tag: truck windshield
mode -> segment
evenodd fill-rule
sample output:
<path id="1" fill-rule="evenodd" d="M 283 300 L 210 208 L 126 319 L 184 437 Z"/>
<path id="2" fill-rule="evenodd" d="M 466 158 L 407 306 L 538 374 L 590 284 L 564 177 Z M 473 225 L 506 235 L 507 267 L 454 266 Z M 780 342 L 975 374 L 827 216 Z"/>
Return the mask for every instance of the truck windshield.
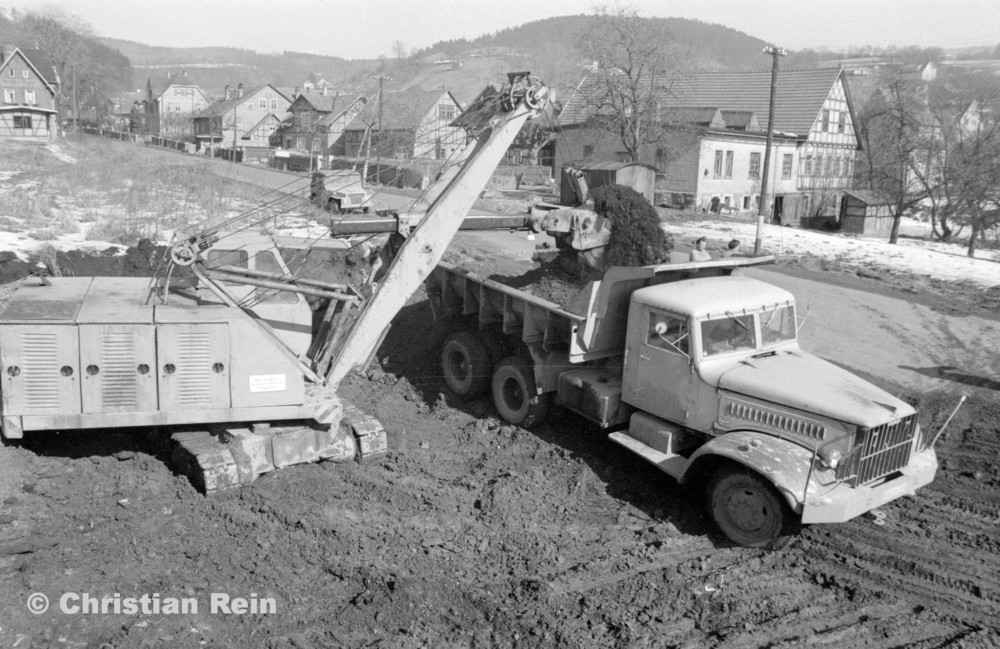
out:
<path id="1" fill-rule="evenodd" d="M 752 350 L 756 348 L 753 315 L 728 315 L 724 317 L 701 321 L 701 335 L 703 351 L 703 355 L 707 356 L 739 350 Z"/>
<path id="2" fill-rule="evenodd" d="M 796 339 L 796 332 L 794 308 L 790 305 L 784 305 L 765 310 L 759 314 L 763 347 L 777 343 Z"/>

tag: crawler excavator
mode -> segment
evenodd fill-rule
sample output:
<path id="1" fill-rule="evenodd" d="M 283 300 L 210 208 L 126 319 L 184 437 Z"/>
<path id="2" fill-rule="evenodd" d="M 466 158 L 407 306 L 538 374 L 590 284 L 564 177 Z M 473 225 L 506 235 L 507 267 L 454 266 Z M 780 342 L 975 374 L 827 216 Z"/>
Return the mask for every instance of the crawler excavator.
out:
<path id="1" fill-rule="evenodd" d="M 283 242 L 251 233 L 246 223 L 233 232 L 211 229 L 177 238 L 152 278 L 90 277 L 43 277 L 24 280 L 0 307 L 0 375 L 2 379 L 2 435 L 11 440 L 42 430 L 95 430 L 111 427 L 174 426 L 175 458 L 196 484 L 209 493 L 245 485 L 265 473 L 285 466 L 327 459 L 344 461 L 377 457 L 387 451 L 386 434 L 380 423 L 334 393 L 347 374 L 373 356 L 394 316 L 434 268 L 524 122 L 542 115 L 548 103 L 549 89 L 527 72 L 509 73 L 507 85 L 463 119 L 470 137 L 417 206 L 422 215 L 395 238 L 374 281 L 360 288 L 306 278 L 292 271 L 277 251 Z M 325 305 L 322 322 L 315 331 L 308 301 Z"/>

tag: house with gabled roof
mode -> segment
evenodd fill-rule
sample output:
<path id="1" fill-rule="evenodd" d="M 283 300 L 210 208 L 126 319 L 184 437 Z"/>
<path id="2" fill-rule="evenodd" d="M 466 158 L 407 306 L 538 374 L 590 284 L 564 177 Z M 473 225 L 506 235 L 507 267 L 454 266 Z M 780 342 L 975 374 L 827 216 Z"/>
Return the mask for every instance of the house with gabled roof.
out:
<path id="1" fill-rule="evenodd" d="M 465 142 L 465 129 L 451 125 L 462 112 L 462 107 L 450 91 L 413 89 L 397 92 L 385 92 L 381 98 L 376 95 L 344 129 L 346 147 L 349 155 L 356 152 L 386 159 L 446 159 Z"/>
<path id="2" fill-rule="evenodd" d="M 293 149 L 323 156 L 342 156 L 354 154 L 345 150 L 344 129 L 355 117 L 367 101 L 364 97 L 336 91 L 324 86 L 321 90 L 314 92 L 303 92 L 296 94 L 289 108 L 290 118 L 282 124 L 279 134 L 281 146 L 286 149 Z"/>
<path id="3" fill-rule="evenodd" d="M 2 98 L 0 105 L 0 139 L 15 138 L 51 139 L 56 135 L 58 128 L 58 109 L 57 105 L 58 77 L 53 66 L 41 51 L 14 47 L 0 49 L 0 94 Z"/>
<path id="4" fill-rule="evenodd" d="M 266 83 L 244 92 L 243 84 L 239 84 L 234 91 L 230 86 L 225 86 L 224 97 L 192 115 L 194 137 L 199 149 L 207 146 L 218 145 L 224 148 L 270 148 L 269 140 L 287 114 L 292 100 L 270 83 Z"/>
<path id="5" fill-rule="evenodd" d="M 705 211 L 756 212 L 759 203 L 762 166 L 766 148 L 771 72 L 716 72 L 681 74 L 660 85 L 670 88 L 657 98 L 657 114 L 662 113 L 664 124 L 679 135 L 666 140 L 663 145 L 644 148 L 640 161 L 656 167 L 661 174 L 657 189 L 675 203 Z M 859 142 L 854 130 L 855 112 L 842 68 L 836 68 L 778 71 L 768 185 L 768 195 L 773 197 L 769 211 L 775 223 L 796 224 L 836 217 L 843 189 L 850 188 Z M 557 152 L 557 168 L 577 161 L 622 159 L 624 153 L 617 137 L 598 126 L 602 79 L 597 74 L 584 79 L 565 104 L 559 118 L 561 134 Z"/>
<path id="6" fill-rule="evenodd" d="M 190 140 L 193 136 L 192 115 L 208 107 L 211 101 L 207 94 L 189 78 L 185 70 L 165 78 L 148 79 L 146 86 L 146 127 L 150 134 L 174 140 Z"/>

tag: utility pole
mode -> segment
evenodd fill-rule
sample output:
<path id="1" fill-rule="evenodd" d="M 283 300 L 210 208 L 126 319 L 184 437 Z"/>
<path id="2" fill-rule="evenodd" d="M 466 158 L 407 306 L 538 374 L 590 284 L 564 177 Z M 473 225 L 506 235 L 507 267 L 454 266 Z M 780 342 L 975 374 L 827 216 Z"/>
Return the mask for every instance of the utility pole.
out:
<path id="1" fill-rule="evenodd" d="M 758 211 L 756 235 L 754 249 L 754 255 L 759 255 L 762 247 L 762 233 L 765 215 L 767 208 L 767 190 L 773 134 L 772 131 L 773 127 L 778 66 L 778 57 L 788 54 L 784 49 L 773 46 L 766 46 L 762 51 L 772 57 L 772 65 L 770 87 L 769 112 L 768 118 L 766 140 L 766 147 L 761 178 L 761 190 Z"/>
<path id="2" fill-rule="evenodd" d="M 379 102 L 378 107 L 378 127 L 376 132 L 379 138 L 376 144 L 376 183 L 380 182 L 380 157 L 382 141 L 381 137 L 383 108 L 383 81 L 392 81 L 391 77 L 383 75 L 377 74 L 369 77 L 379 81 L 379 89 L 378 98 Z"/>
<path id="3" fill-rule="evenodd" d="M 233 147 L 232 151 L 231 162 L 236 163 L 237 133 L 237 109 L 239 101 L 239 97 L 235 101 L 233 108 L 234 117 L 233 120 Z"/>

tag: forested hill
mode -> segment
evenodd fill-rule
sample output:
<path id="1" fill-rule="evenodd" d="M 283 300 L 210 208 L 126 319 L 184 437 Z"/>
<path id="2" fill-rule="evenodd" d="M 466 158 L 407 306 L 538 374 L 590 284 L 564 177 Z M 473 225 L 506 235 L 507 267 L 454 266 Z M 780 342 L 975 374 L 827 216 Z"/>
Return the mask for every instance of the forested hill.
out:
<path id="1" fill-rule="evenodd" d="M 417 57 L 440 52 L 453 58 L 478 48 L 506 48 L 538 57 L 539 62 L 545 61 L 548 54 L 554 51 L 573 53 L 579 61 L 583 61 L 580 43 L 582 37 L 598 18 L 593 15 L 577 15 L 544 19 L 476 38 L 444 41 L 414 53 Z M 762 48 L 766 45 L 765 41 L 728 27 L 695 20 L 679 18 L 645 18 L 655 27 L 666 28 L 677 48 L 688 53 L 692 65 L 702 69 L 765 69 L 770 63 L 770 59 L 762 55 Z"/>

